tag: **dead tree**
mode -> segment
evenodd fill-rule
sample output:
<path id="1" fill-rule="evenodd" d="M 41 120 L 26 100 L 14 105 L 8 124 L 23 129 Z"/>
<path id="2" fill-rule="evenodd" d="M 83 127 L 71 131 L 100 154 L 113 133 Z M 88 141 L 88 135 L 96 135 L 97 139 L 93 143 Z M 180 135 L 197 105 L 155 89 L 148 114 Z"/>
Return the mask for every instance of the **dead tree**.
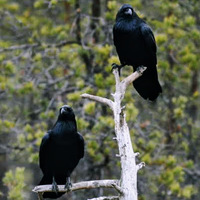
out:
<path id="1" fill-rule="evenodd" d="M 126 121 L 126 116 L 124 110 L 126 108 L 121 106 L 121 103 L 124 97 L 127 86 L 139 77 L 141 76 L 146 67 L 140 67 L 137 71 L 132 74 L 121 81 L 120 80 L 119 74 L 117 69 L 113 70 L 113 75 L 114 73 L 116 83 L 115 92 L 112 96 L 113 96 L 113 100 L 108 99 L 103 97 L 96 96 L 88 94 L 81 94 L 82 98 L 85 98 L 107 105 L 113 112 L 115 124 L 115 133 L 116 137 L 114 138 L 117 142 L 119 150 L 119 154 L 117 155 L 120 159 L 121 163 L 121 176 L 120 180 L 98 180 L 81 182 L 73 184 L 71 191 L 83 189 L 100 188 L 114 188 L 118 192 L 118 196 L 104 197 L 94 198 L 89 200 L 107 200 L 105 199 L 114 200 L 137 200 L 137 174 L 138 170 L 144 166 L 144 163 L 136 164 L 136 157 L 140 153 L 134 153 L 132 146 L 129 130 Z M 38 194 L 39 199 L 42 200 L 42 192 L 51 192 L 51 185 L 43 185 L 41 186 L 37 186 L 32 190 Z M 67 192 L 62 184 L 59 188 L 59 192 Z"/>

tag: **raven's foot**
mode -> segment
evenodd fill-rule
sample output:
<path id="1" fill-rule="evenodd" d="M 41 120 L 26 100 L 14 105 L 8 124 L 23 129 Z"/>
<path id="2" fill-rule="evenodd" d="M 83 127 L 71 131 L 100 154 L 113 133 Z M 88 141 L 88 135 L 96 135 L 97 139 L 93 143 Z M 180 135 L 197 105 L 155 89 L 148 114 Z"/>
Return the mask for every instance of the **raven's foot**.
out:
<path id="1" fill-rule="evenodd" d="M 71 183 L 70 177 L 67 177 L 66 181 L 65 188 L 67 191 L 67 192 L 71 191 L 72 184 Z"/>
<path id="2" fill-rule="evenodd" d="M 137 67 L 136 71 L 141 75 L 142 75 L 144 71 L 147 67 L 146 67 L 142 65 L 138 67 Z"/>
<path id="3" fill-rule="evenodd" d="M 56 195 L 59 191 L 58 186 L 56 182 L 54 176 L 53 178 L 52 187 L 52 191 L 56 193 Z"/>
<path id="4" fill-rule="evenodd" d="M 111 73 L 114 69 L 118 69 L 118 72 L 120 76 L 120 71 L 122 67 L 123 69 L 124 65 L 119 65 L 115 63 L 113 63 L 112 66 Z"/>

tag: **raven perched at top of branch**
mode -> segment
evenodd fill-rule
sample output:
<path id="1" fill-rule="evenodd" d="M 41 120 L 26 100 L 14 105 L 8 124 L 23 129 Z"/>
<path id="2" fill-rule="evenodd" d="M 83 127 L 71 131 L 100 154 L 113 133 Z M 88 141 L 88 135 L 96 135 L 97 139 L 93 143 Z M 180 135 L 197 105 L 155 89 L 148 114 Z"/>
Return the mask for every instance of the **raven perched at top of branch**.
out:
<path id="1" fill-rule="evenodd" d="M 156 66 L 157 62 L 156 53 L 156 44 L 154 36 L 150 27 L 141 19 L 138 16 L 134 11 L 130 4 L 124 4 L 117 13 L 116 20 L 113 30 L 114 44 L 116 48 L 121 64 L 120 66 L 113 64 L 113 68 L 118 68 L 120 72 L 120 70 L 123 66 L 128 65 L 132 65 L 135 71 L 139 66 L 145 66 L 148 68 L 144 72 L 142 76 L 132 83 L 138 92 L 144 99 L 148 99 L 154 101 L 162 91 L 161 87 L 158 81 L 158 78 Z"/>
<path id="2" fill-rule="evenodd" d="M 67 105 L 65 105 L 60 108 L 59 115 L 57 121 L 51 130 L 47 132 L 47 134 L 43 137 L 40 149 L 39 155 L 40 167 L 44 175 L 42 179 L 38 185 L 43 185 L 52 183 L 52 192 L 47 192 L 43 194 L 43 198 L 57 198 L 63 195 L 65 193 L 58 193 L 58 188 L 57 184 L 65 184 L 65 187 L 69 190 L 71 186 L 70 175 L 74 169 L 77 165 L 79 161 L 84 155 L 84 139 L 77 131 L 75 116 L 72 108 Z"/>

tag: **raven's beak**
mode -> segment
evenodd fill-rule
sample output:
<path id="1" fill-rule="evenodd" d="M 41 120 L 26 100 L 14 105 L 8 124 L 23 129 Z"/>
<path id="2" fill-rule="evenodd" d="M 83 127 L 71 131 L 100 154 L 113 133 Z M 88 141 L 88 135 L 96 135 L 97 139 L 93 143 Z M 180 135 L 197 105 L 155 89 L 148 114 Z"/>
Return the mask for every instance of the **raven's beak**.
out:
<path id="1" fill-rule="evenodd" d="M 65 105 L 61 107 L 60 111 L 61 115 L 64 114 L 68 114 L 72 112 L 73 114 L 73 111 L 71 107 L 67 105 Z"/>
<path id="2" fill-rule="evenodd" d="M 61 114 L 66 113 L 66 111 L 63 106 L 61 109 Z"/>
<path id="3" fill-rule="evenodd" d="M 131 8 L 129 8 L 125 10 L 125 14 L 128 15 L 132 15 L 132 13 L 133 13 Z"/>

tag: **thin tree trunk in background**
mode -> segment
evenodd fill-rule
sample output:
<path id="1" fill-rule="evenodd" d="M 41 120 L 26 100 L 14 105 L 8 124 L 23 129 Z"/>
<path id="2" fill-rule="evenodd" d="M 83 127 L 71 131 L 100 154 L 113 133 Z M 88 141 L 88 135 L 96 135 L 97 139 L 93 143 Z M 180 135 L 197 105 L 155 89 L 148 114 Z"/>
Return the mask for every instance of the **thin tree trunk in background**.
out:
<path id="1" fill-rule="evenodd" d="M 1 181 L 3 177 L 4 177 L 5 173 L 8 169 L 7 153 L 3 151 L 0 149 L 0 179 Z M 0 191 L 4 194 L 8 193 L 7 192 L 7 188 L 4 186 L 2 181 L 0 183 Z M 5 196 L 0 196 L 1 198 L 1 200 L 5 200 L 8 198 Z"/>
<path id="2" fill-rule="evenodd" d="M 81 10 L 80 7 L 80 0 L 76 0 L 75 3 L 76 17 L 77 18 L 76 21 L 76 38 L 79 43 L 81 43 L 81 32 L 80 17 Z"/>
<path id="3" fill-rule="evenodd" d="M 98 43 L 99 41 L 99 31 L 97 30 L 99 22 L 99 21 L 98 17 L 99 19 L 101 12 L 101 1 L 99 0 L 93 0 L 92 3 L 92 19 L 90 27 L 91 27 L 92 31 L 94 31 L 93 36 L 93 43 Z"/>
<path id="4" fill-rule="evenodd" d="M 198 92 L 198 76 L 199 78 L 198 74 L 199 76 L 198 70 L 195 70 L 193 73 L 192 79 L 191 82 L 192 82 L 191 85 L 191 95 L 193 95 L 197 90 Z M 190 110 L 191 116 L 194 122 L 195 121 L 196 121 L 197 118 L 198 108 L 196 104 L 192 104 L 194 105 L 191 105 Z"/>
<path id="5" fill-rule="evenodd" d="M 190 151 L 190 153 L 189 153 L 187 158 L 193 160 L 197 159 L 196 158 L 195 152 L 196 150 L 196 145 L 194 141 L 192 140 L 193 128 L 192 124 L 188 124 L 189 132 L 188 136 L 190 141 L 189 145 Z M 191 86 L 190 95 L 193 96 L 193 95 L 197 90 L 198 92 L 198 70 L 195 70 L 193 73 L 191 81 Z M 197 103 L 196 105 L 194 100 L 193 102 L 194 103 L 190 106 L 189 111 L 191 117 L 193 121 L 194 124 L 197 119 L 197 115 L 198 111 Z"/>
<path id="6" fill-rule="evenodd" d="M 168 92 L 169 96 L 169 102 L 167 104 L 169 112 L 168 117 L 167 128 L 166 126 L 167 133 L 166 137 L 167 137 L 166 143 L 168 147 L 169 147 L 169 146 L 172 142 L 172 134 L 176 129 L 176 121 L 174 117 L 174 102 L 173 104 L 172 99 L 174 96 L 174 88 L 172 84 L 170 83 L 172 82 L 166 82 Z M 174 65 L 174 60 L 173 60 L 171 55 L 172 53 L 169 49 L 168 52 L 167 59 L 170 67 L 170 71 L 173 71 Z M 170 147 L 169 150 L 170 151 L 171 151 Z"/>
<path id="7" fill-rule="evenodd" d="M 65 21 L 67 24 L 70 20 L 71 8 L 71 7 L 69 2 L 65 1 L 64 0 L 65 14 Z"/>

